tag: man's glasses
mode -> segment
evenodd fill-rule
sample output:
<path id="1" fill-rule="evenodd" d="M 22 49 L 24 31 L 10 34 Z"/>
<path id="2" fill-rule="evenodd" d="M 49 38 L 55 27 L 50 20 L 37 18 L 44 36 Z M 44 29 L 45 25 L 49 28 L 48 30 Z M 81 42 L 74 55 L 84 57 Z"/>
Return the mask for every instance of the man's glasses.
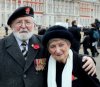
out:
<path id="1" fill-rule="evenodd" d="M 18 26 L 23 26 L 24 25 L 26 26 L 30 26 L 34 23 L 30 21 L 17 21 L 16 24 Z"/>

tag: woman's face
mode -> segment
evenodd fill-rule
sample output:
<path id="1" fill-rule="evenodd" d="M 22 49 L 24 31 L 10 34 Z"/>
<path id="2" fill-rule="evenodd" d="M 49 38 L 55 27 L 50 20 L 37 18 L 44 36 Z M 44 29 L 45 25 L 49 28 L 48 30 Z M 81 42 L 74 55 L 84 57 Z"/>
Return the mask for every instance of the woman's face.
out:
<path id="1" fill-rule="evenodd" d="M 51 39 L 48 44 L 48 49 L 49 53 L 53 56 L 53 58 L 59 62 L 61 62 L 65 63 L 68 56 L 68 52 L 70 48 L 70 42 L 67 40 L 59 38 L 54 38 L 56 39 Z"/>

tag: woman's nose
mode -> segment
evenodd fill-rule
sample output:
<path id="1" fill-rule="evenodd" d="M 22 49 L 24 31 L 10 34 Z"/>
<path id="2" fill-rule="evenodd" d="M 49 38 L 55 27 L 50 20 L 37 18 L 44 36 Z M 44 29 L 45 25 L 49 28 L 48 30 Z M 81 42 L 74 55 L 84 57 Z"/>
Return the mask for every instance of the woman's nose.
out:
<path id="1" fill-rule="evenodd" d="M 59 53 L 60 52 L 60 48 L 58 47 L 56 47 L 56 52 Z"/>

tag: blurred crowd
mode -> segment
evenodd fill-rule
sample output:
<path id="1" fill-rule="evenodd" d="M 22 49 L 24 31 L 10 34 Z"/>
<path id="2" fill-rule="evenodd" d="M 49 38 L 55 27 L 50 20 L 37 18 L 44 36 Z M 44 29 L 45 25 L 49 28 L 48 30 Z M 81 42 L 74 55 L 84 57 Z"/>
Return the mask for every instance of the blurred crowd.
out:
<path id="1" fill-rule="evenodd" d="M 66 29 L 67 29 L 73 34 L 74 38 L 73 38 L 75 43 L 72 45 L 73 50 L 75 50 L 78 54 L 81 46 L 83 47 L 83 51 L 85 55 L 91 55 L 93 57 L 97 57 L 99 54 L 98 50 L 100 47 L 100 21 L 97 19 L 95 19 L 93 23 L 90 24 L 90 27 L 86 27 L 78 26 L 78 24 L 77 20 L 73 20 L 71 23 L 71 26 L 68 26 L 68 20 L 67 18 L 65 23 L 61 22 L 58 22 L 54 24 L 56 25 L 60 25 L 66 27 Z M 38 29 L 38 33 L 39 35 L 43 35 L 46 31 L 48 28 L 48 27 L 39 26 Z"/>
<path id="2" fill-rule="evenodd" d="M 89 27 L 85 26 L 87 27 L 79 26 L 79 25 L 77 20 L 74 20 L 72 21 L 70 27 L 69 25 L 68 20 L 67 18 L 65 22 L 56 22 L 55 25 L 60 25 L 66 27 L 66 29 L 67 29 L 73 34 L 74 38 L 73 37 L 74 41 L 74 42 L 72 46 L 73 50 L 75 50 L 78 54 L 81 46 L 83 47 L 83 51 L 85 55 L 91 55 L 93 57 L 97 57 L 99 54 L 98 50 L 100 47 L 100 21 L 97 19 L 95 19 L 93 23 L 91 23 Z M 46 27 L 41 25 L 37 25 L 38 31 L 38 35 L 44 35 L 44 34 L 46 31 L 50 26 Z M 9 27 L 7 26 L 5 26 L 2 24 L 3 29 L 5 30 L 5 35 L 3 36 L 8 36 Z"/>

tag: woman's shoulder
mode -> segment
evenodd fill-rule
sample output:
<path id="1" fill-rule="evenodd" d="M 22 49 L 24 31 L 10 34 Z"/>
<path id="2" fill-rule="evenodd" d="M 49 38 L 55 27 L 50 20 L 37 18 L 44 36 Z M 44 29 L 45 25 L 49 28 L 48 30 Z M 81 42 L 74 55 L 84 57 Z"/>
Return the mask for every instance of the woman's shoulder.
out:
<path id="1" fill-rule="evenodd" d="M 83 57 L 84 55 L 76 53 L 77 52 L 73 52 L 73 69 L 77 69 L 78 71 L 82 69 L 82 65 L 86 62 L 82 62 Z"/>
<path id="2" fill-rule="evenodd" d="M 73 58 L 78 61 L 81 61 L 84 55 L 80 54 L 76 53 L 78 52 L 73 51 Z"/>

